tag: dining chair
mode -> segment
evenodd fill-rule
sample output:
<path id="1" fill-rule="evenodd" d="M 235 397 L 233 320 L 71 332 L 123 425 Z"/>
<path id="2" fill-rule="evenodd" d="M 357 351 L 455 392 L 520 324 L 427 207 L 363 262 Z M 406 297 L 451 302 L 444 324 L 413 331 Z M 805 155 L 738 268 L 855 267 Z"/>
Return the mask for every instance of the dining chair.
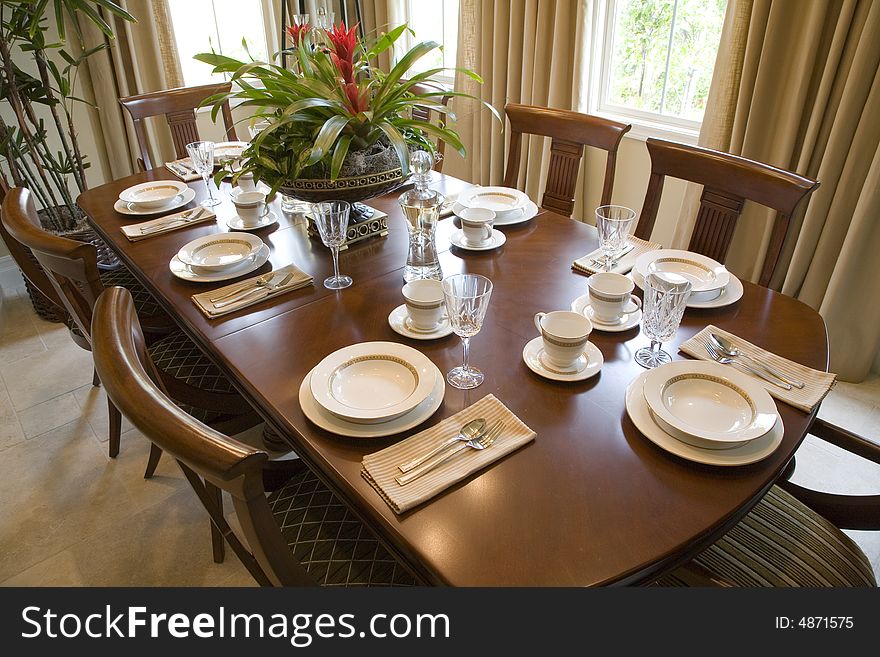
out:
<path id="1" fill-rule="evenodd" d="M 84 338 L 83 347 L 93 350 L 95 345 L 90 332 L 93 305 L 105 287 L 122 286 L 129 290 L 133 306 L 143 319 L 140 323 L 143 329 L 161 310 L 155 300 L 127 270 L 106 271 L 98 270 L 96 248 L 91 244 L 76 241 L 46 231 L 40 224 L 31 192 L 23 188 L 12 188 L 3 203 L 2 221 L 9 234 L 22 245 L 31 251 L 41 266 L 63 306 Z M 163 322 L 171 320 L 162 312 L 163 332 L 149 344 L 150 355 L 170 395 L 188 412 L 197 416 L 203 421 L 232 432 L 242 431 L 262 421 L 222 373 L 179 328 L 169 332 Z M 110 420 L 109 456 L 115 458 L 120 448 L 121 415 L 108 396 Z M 161 454 L 157 447 L 151 453 L 145 477 L 152 476 Z"/>
<path id="2" fill-rule="evenodd" d="M 290 586 L 324 585 L 328 586 L 397 585 L 414 584 L 413 577 L 339 499 L 299 460 L 289 462 L 292 474 L 286 483 L 267 497 L 263 479 L 268 453 L 240 442 L 208 426 L 181 410 L 167 393 L 145 345 L 130 294 L 122 288 L 108 288 L 98 299 L 91 322 L 96 366 L 109 396 L 139 430 L 175 459 L 221 534 L 259 585 Z M 226 520 L 210 488 L 226 491 L 232 498 L 244 541 L 237 536 Z"/>
<path id="3" fill-rule="evenodd" d="M 200 140 L 195 111 L 205 99 L 219 93 L 230 93 L 232 83 L 224 83 L 171 89 L 120 98 L 119 103 L 131 114 L 140 152 L 139 164 L 142 170 L 148 170 L 156 167 L 150 156 L 145 128 L 144 119 L 155 116 L 164 115 L 170 129 L 177 159 L 187 157 L 186 144 Z M 227 140 L 233 141 L 238 140 L 228 99 L 221 105 Z"/>
<path id="4" fill-rule="evenodd" d="M 777 211 L 767 252 L 758 283 L 765 287 L 769 285 L 779 259 L 792 216 L 802 201 L 820 185 L 817 181 L 760 162 L 718 151 L 652 138 L 648 138 L 646 143 L 651 159 L 651 173 L 642 209 L 634 235 L 643 239 L 650 239 L 655 221 L 666 175 L 704 185 L 695 225 L 688 249 L 724 263 L 733 236 L 735 227 L 746 199 Z"/>
<path id="5" fill-rule="evenodd" d="M 610 205 L 613 187 L 618 148 L 624 135 L 631 129 L 631 125 L 572 111 L 509 103 L 505 107 L 505 112 L 511 128 L 511 132 L 504 183 L 506 187 L 516 188 L 520 169 L 523 133 L 551 137 L 549 169 L 541 207 L 570 217 L 574 208 L 574 198 L 580 164 L 586 145 L 607 151 L 604 181 L 600 205 Z"/>
<path id="6" fill-rule="evenodd" d="M 415 83 L 411 88 L 412 92 L 420 96 L 431 93 L 442 94 L 437 100 L 444 106 L 448 106 L 449 101 L 452 97 L 450 88 L 446 85 L 436 82 Z M 415 105 L 412 111 L 412 118 L 425 121 L 430 122 L 435 111 L 431 108 L 423 105 Z M 442 172 L 443 162 L 445 151 L 445 141 L 438 138 L 435 145 L 436 149 L 435 163 L 433 170 L 439 173 Z M 442 126 L 446 125 L 445 117 L 441 115 L 438 122 Z"/>

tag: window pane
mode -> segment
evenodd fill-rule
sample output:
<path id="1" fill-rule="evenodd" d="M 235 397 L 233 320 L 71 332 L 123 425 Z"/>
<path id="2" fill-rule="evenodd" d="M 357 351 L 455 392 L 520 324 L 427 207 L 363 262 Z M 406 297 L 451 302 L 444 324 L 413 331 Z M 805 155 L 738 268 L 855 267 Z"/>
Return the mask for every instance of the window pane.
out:
<path id="1" fill-rule="evenodd" d="M 605 103 L 701 122 L 712 76 L 727 0 L 618 0 L 614 5 L 611 40 L 606 55 L 607 77 Z"/>
<path id="2" fill-rule="evenodd" d="M 226 0 L 215 0 L 214 5 L 221 52 L 225 55 L 247 61 L 249 58 L 242 44 L 242 38 L 246 39 L 251 56 L 258 60 L 267 61 L 267 50 L 261 4 L 260 0 L 237 0 L 233 3 Z"/>
<path id="3" fill-rule="evenodd" d="M 441 67 L 454 67 L 457 47 L 459 0 L 446 0 L 427 2 L 423 0 L 410 0 L 409 9 L 409 26 L 415 33 L 415 37 L 410 36 L 410 45 L 431 39 L 443 45 L 443 50 L 434 50 L 417 61 L 411 70 L 415 73 Z M 452 72 L 445 72 L 443 76 L 452 77 Z"/>

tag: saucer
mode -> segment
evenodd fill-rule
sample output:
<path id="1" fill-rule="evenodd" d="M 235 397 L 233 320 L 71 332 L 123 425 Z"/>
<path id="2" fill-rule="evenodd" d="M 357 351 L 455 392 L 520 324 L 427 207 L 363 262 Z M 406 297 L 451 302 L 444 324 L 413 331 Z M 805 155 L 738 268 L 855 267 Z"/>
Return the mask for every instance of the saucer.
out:
<path id="1" fill-rule="evenodd" d="M 579 381 L 592 377 L 600 371 L 604 363 L 604 359 L 600 350 L 592 342 L 587 342 L 584 352 L 580 358 L 580 362 L 570 371 L 560 370 L 551 365 L 542 357 L 544 353 L 543 346 L 543 338 L 538 336 L 527 343 L 523 351 L 523 359 L 529 368 L 537 374 L 551 380 L 562 381 Z"/>
<path id="2" fill-rule="evenodd" d="M 458 228 L 450 237 L 450 242 L 455 246 L 462 249 L 476 251 L 482 251 L 489 250 L 502 246 L 506 241 L 506 237 L 504 233 L 493 228 L 492 239 L 486 245 L 472 245 L 464 238 L 464 234 L 462 230 Z"/>
<path id="3" fill-rule="evenodd" d="M 582 314 L 592 321 L 594 330 L 608 332 L 623 332 L 635 327 L 640 323 L 642 316 L 642 310 L 639 308 L 632 312 L 623 314 L 618 322 L 613 324 L 605 323 L 594 318 L 591 305 L 589 303 L 589 295 L 585 294 L 574 300 L 571 305 L 571 309 L 575 312 Z"/>
<path id="4" fill-rule="evenodd" d="M 196 194 L 195 189 L 188 188 L 175 197 L 166 205 L 159 208 L 145 209 L 138 208 L 135 204 L 118 199 L 114 204 L 114 209 L 121 214 L 133 216 L 145 216 L 166 213 L 181 207 L 187 204 L 195 198 Z"/>
<path id="5" fill-rule="evenodd" d="M 262 218 L 258 224 L 244 224 L 242 219 L 239 215 L 235 215 L 226 222 L 228 227 L 234 230 L 243 231 L 248 231 L 257 230 L 271 225 L 277 222 L 278 219 L 274 212 L 270 211 L 267 215 Z"/>
<path id="6" fill-rule="evenodd" d="M 447 316 L 444 314 L 436 329 L 432 331 L 424 331 L 412 328 L 410 324 L 405 304 L 402 304 L 393 310 L 388 319 L 389 324 L 394 331 L 403 336 L 419 340 L 429 340 L 438 339 L 450 335 L 453 331 Z"/>

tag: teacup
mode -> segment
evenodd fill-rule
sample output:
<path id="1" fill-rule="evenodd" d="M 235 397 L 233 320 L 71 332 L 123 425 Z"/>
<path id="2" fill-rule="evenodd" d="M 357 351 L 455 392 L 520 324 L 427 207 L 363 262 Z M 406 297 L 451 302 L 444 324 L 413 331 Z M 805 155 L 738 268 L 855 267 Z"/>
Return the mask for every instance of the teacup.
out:
<path id="1" fill-rule="evenodd" d="M 495 211 L 485 208 L 463 208 L 458 215 L 461 224 L 464 237 L 467 243 L 474 246 L 484 246 L 491 242 L 493 234 L 493 226 L 496 215 Z"/>
<path id="2" fill-rule="evenodd" d="M 543 341 L 543 350 L 550 364 L 561 369 L 565 369 L 573 367 L 580 356 L 584 353 L 587 341 L 592 329 L 592 324 L 589 319 L 579 313 L 568 311 L 555 311 L 547 313 L 540 312 L 535 315 L 534 319 L 536 327 L 540 333 Z"/>
<path id="3" fill-rule="evenodd" d="M 239 189 L 238 193 L 253 191 L 257 191 L 257 189 L 253 173 L 247 173 L 241 175 L 238 179 L 237 184 Z"/>
<path id="4" fill-rule="evenodd" d="M 241 220 L 244 225 L 257 225 L 269 212 L 269 207 L 266 202 L 266 195 L 264 192 L 256 191 L 242 191 L 233 197 L 232 201 Z"/>
<path id="5" fill-rule="evenodd" d="M 593 319 L 598 323 L 611 324 L 619 323 L 625 314 L 634 312 L 641 308 L 641 299 L 632 295 L 634 283 L 631 279 L 624 275 L 612 272 L 602 272 L 591 275 L 587 282 L 589 296 Z"/>
<path id="6" fill-rule="evenodd" d="M 444 309 L 444 296 L 441 282 L 433 279 L 419 279 L 410 282 L 403 286 L 402 291 L 408 315 L 409 323 L 414 330 L 428 332 L 436 329 L 442 317 Z"/>

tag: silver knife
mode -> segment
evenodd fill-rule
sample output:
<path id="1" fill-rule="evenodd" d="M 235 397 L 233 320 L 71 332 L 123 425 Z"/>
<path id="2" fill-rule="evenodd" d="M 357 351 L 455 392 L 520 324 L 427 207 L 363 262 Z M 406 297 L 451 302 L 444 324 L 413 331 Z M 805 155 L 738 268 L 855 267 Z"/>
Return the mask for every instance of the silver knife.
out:
<path id="1" fill-rule="evenodd" d="M 141 235 L 147 235 L 164 230 L 177 224 L 186 224 L 197 220 L 201 218 L 207 210 L 204 208 L 199 208 L 194 214 L 187 216 L 182 215 L 175 219 L 169 220 L 165 222 L 148 227 L 141 228 Z"/>

